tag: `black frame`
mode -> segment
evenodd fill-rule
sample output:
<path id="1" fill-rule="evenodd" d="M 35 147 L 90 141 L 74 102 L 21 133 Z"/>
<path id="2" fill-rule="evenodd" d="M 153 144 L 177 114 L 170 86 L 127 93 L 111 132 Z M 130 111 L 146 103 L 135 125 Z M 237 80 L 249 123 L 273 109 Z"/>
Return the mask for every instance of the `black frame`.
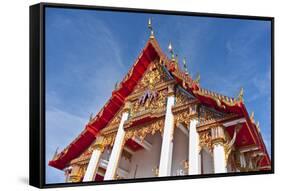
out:
<path id="1" fill-rule="evenodd" d="M 266 17 L 242 15 L 219 14 L 209 13 L 201 13 L 177 11 L 173 11 L 145 9 L 139 9 L 115 7 L 109 7 L 67 4 L 45 3 L 40 3 L 35 5 L 30 6 L 29 12 L 30 14 L 30 80 L 30 95 L 29 99 L 30 103 L 30 113 L 29 148 L 29 184 L 36 187 L 43 188 L 63 187 L 72 186 L 99 185 L 107 184 L 128 183 L 154 181 L 162 181 L 188 179 L 237 176 L 248 175 L 270 174 L 274 174 L 274 17 Z M 45 155 L 45 8 L 47 7 L 79 9 L 99 10 L 123 12 L 146 13 L 154 14 L 177 15 L 194 16 L 207 17 L 226 18 L 256 20 L 265 20 L 271 22 L 271 170 L 250 172 L 243 172 L 197 175 L 179 176 L 159 177 L 117 180 L 110 180 L 99 182 L 65 183 L 45 184 L 45 164 L 46 160 Z"/>

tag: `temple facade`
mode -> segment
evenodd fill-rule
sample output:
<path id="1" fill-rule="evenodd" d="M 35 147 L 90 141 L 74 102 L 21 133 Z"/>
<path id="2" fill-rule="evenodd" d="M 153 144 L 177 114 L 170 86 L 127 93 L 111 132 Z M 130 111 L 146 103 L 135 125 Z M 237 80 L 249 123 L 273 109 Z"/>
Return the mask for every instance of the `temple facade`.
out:
<path id="1" fill-rule="evenodd" d="M 154 35 L 150 19 L 149 23 L 150 35 L 145 46 L 124 79 L 115 87 L 110 98 L 95 117 L 91 117 L 84 130 L 63 150 L 54 156 L 49 165 L 58 169 L 65 171 L 66 182 L 78 182 L 157 177 L 170 176 L 180 176 L 204 174 L 269 170 L 272 165 L 262 138 L 258 124 L 254 119 L 254 114 L 249 115 L 243 100 L 243 88 L 236 97 L 229 97 L 201 87 L 199 75 L 193 80 L 188 72 L 185 60 L 183 61 L 183 70 L 179 66 L 179 62 L 170 43 L 168 51 L 172 54 L 167 57 L 160 47 Z"/>

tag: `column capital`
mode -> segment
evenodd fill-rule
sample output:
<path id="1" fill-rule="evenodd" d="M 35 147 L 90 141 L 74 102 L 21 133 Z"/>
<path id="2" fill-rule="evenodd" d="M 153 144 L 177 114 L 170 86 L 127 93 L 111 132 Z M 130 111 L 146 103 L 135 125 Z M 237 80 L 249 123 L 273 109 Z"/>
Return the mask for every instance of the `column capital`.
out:
<path id="1" fill-rule="evenodd" d="M 130 101 L 126 101 L 123 109 L 123 112 L 128 112 L 129 113 L 131 111 L 132 105 Z"/>
<path id="2" fill-rule="evenodd" d="M 212 144 L 213 146 L 219 144 L 221 144 L 223 147 L 226 141 L 226 137 L 225 135 L 224 128 L 222 126 L 218 125 L 219 126 L 215 126 L 211 127 L 211 132 Z"/>
<path id="3" fill-rule="evenodd" d="M 83 168 L 79 165 L 74 164 L 73 166 L 72 164 L 72 168 L 71 171 L 69 175 L 69 181 L 72 182 L 80 182 L 83 175 L 82 174 L 82 169 L 80 168 Z"/>
<path id="4" fill-rule="evenodd" d="M 190 120 L 195 119 L 199 120 L 198 119 L 198 105 L 196 104 L 194 104 L 190 106 L 189 109 L 189 114 L 190 116 L 189 115 Z"/>
<path id="5" fill-rule="evenodd" d="M 92 152 L 91 157 L 88 164 L 83 178 L 83 182 L 88 181 L 92 181 L 94 178 L 99 167 L 99 163 L 101 156 L 102 152 L 104 151 L 104 147 L 101 141 L 103 140 L 100 140 L 104 137 L 97 137 L 96 141 L 93 147 L 91 148 L 93 148 Z"/>
<path id="6" fill-rule="evenodd" d="M 174 96 L 175 94 L 175 85 L 174 84 L 170 84 L 169 86 L 168 84 L 168 92 L 167 96 L 169 97 L 170 96 Z"/>
<path id="7" fill-rule="evenodd" d="M 101 150 L 99 151 L 103 152 L 105 147 L 104 137 L 102 136 L 98 136 L 96 139 L 96 140 L 92 148 L 94 150 Z"/>
<path id="8" fill-rule="evenodd" d="M 211 132 L 209 131 L 203 131 L 205 132 L 200 132 L 199 135 L 199 144 L 200 150 L 199 148 L 200 152 L 205 146 L 210 152 L 211 154 L 213 150 L 212 143 Z"/>

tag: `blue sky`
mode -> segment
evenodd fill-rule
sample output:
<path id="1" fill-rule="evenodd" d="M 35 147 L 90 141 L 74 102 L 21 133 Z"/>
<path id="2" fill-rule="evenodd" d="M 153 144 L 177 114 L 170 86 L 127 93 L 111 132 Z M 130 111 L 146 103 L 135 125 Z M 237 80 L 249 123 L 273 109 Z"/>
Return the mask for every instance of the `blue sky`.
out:
<path id="1" fill-rule="evenodd" d="M 167 44 L 171 40 L 175 51 L 179 56 L 179 60 L 186 56 L 189 72 L 194 76 L 200 72 L 201 78 L 201 86 L 226 95 L 235 97 L 242 86 L 245 91 L 244 101 L 249 112 L 255 111 L 255 119 L 259 121 L 264 140 L 270 155 L 271 123 L 271 89 L 270 85 L 271 67 L 270 21 L 261 21 L 183 16 L 170 16 L 154 14 L 127 13 L 87 10 L 47 8 L 46 13 L 46 153 L 46 162 L 51 159 L 58 146 L 60 151 L 68 145 L 83 129 L 89 118 L 90 113 L 96 114 L 110 96 L 116 81 L 120 81 L 135 61 L 148 39 L 147 20 L 152 16 L 155 35 L 162 49 L 167 53 Z M 46 183 L 53 183 L 65 182 L 63 172 L 50 167 L 46 163 Z"/>

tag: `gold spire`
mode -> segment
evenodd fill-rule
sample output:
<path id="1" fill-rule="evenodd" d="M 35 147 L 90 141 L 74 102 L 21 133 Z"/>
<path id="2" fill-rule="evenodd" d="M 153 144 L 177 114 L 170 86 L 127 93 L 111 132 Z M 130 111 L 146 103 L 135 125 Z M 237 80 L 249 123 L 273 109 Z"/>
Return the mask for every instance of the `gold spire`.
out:
<path id="1" fill-rule="evenodd" d="M 120 82 L 116 81 L 115 86 L 115 90 L 119 88 L 119 83 Z"/>
<path id="2" fill-rule="evenodd" d="M 250 116 L 251 121 L 254 122 L 254 112 L 253 110 Z"/>
<path id="3" fill-rule="evenodd" d="M 183 60 L 183 65 L 184 71 L 187 75 L 188 73 L 186 60 L 186 57 L 184 57 Z"/>
<path id="4" fill-rule="evenodd" d="M 173 43 L 169 42 L 168 49 L 171 54 L 171 57 L 172 61 L 175 61 L 174 53 L 173 49 L 172 44 Z"/>
<path id="5" fill-rule="evenodd" d="M 53 156 L 53 160 L 54 159 L 57 157 L 58 153 L 59 147 L 57 147 Z"/>
<path id="6" fill-rule="evenodd" d="M 243 101 L 244 91 L 243 86 L 240 90 L 240 91 L 237 98 L 239 101 Z"/>
<path id="7" fill-rule="evenodd" d="M 259 120 L 256 124 L 256 127 L 259 132 L 260 132 L 260 125 Z"/>
<path id="8" fill-rule="evenodd" d="M 200 74 L 198 73 L 196 77 L 195 82 L 198 83 L 200 82 Z"/>
<path id="9" fill-rule="evenodd" d="M 89 120 L 89 122 L 91 122 L 93 118 L 93 113 L 90 113 Z"/>
<path id="10" fill-rule="evenodd" d="M 175 57 L 175 66 L 177 70 L 179 67 L 178 58 L 178 54 L 176 54 Z"/>
<path id="11" fill-rule="evenodd" d="M 150 31 L 150 37 L 151 39 L 154 38 L 154 32 L 152 26 L 152 22 L 151 18 L 149 18 L 148 23 L 148 28 Z"/>

